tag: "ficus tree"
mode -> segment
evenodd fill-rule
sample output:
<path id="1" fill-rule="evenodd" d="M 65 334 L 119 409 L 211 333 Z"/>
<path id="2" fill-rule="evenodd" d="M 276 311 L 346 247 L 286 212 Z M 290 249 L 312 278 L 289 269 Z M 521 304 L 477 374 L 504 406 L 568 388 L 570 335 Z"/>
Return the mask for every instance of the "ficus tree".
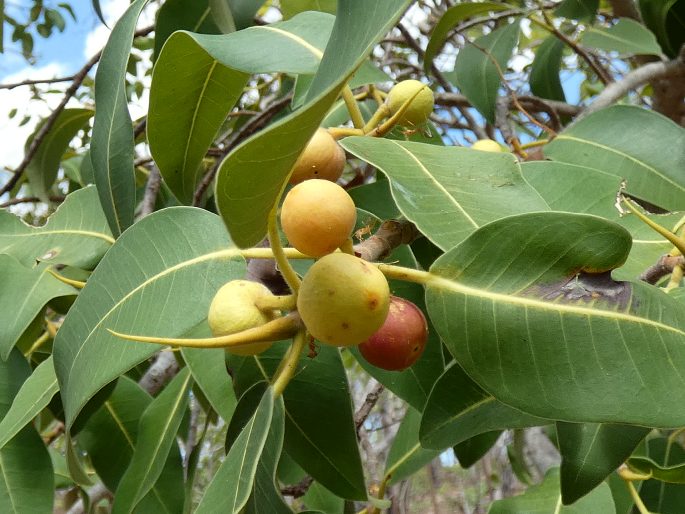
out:
<path id="1" fill-rule="evenodd" d="M 363 2 L 165 0 L 157 5 L 135 0 L 112 28 L 106 47 L 65 82 L 61 102 L 27 140 L 24 161 L 0 177 L 0 436 L 0 512 L 104 511 L 154 513 L 399 512 L 392 488 L 449 448 L 467 466 L 484 456 L 503 431 L 543 427 L 560 454 L 560 465 L 519 495 L 492 502 L 488 513 L 681 513 L 685 488 L 685 404 L 685 297 L 682 293 L 685 195 L 685 66 L 683 0 L 590 0 L 482 2 L 388 0 Z M 377 388 L 354 413 L 349 384 L 352 372 L 368 374 L 407 406 L 378 483 L 364 468 L 358 437 L 378 395 Z M 205 484 L 197 480 L 208 426 L 227 426 L 217 470 Z M 131 72 L 131 62 L 151 71 L 147 116 L 132 121 L 128 106 L 143 86 Z M 140 13 L 156 8 L 155 26 L 138 26 Z M 59 28 L 56 12 L 37 2 L 46 18 Z M 41 98 L 40 80 L 0 87 L 34 87 Z M 20 34 L 14 38 L 28 55 L 32 48 Z M 92 95 L 86 79 L 96 65 Z M 73 97 L 82 100 L 81 107 L 65 107 Z"/>

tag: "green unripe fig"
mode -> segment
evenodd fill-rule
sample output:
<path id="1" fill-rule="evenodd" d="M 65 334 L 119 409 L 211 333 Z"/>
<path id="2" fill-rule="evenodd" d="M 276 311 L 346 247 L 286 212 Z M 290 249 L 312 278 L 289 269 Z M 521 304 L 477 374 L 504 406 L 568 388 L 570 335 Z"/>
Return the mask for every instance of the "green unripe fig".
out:
<path id="1" fill-rule="evenodd" d="M 473 144 L 471 148 L 477 150 L 491 152 L 505 152 L 505 149 L 497 142 L 493 140 L 489 139 L 480 139 Z"/>
<path id="2" fill-rule="evenodd" d="M 271 291 L 263 284 L 246 280 L 233 280 L 221 287 L 213 299 L 209 309 L 208 322 L 212 333 L 215 337 L 229 335 L 260 326 L 276 318 L 278 313 L 272 311 L 263 311 L 256 307 L 255 303 L 258 299 L 268 295 L 272 295 Z M 239 347 L 234 347 L 225 349 L 230 353 L 243 356 L 249 356 L 258 354 L 266 350 L 271 346 L 272 342 L 262 342 Z"/>
<path id="3" fill-rule="evenodd" d="M 428 337 L 428 328 L 426 319 L 422 311 L 415 304 L 403 298 L 391 296 L 390 301 L 389 313 L 383 325 L 369 338 L 359 345 L 359 350 L 363 357 L 371 364 L 382 369 L 393 371 L 403 370 L 413 365 L 423 353 Z"/>
<path id="4" fill-rule="evenodd" d="M 289 181 L 290 184 L 297 184 L 309 179 L 323 179 L 335 182 L 339 179 L 343 172 L 345 166 L 346 160 L 345 152 L 326 129 L 319 128 L 309 142 L 293 168 Z"/>
<path id="5" fill-rule="evenodd" d="M 289 191 L 282 205 L 280 217 L 283 230 L 290 244 L 302 253 L 315 257 L 319 257 L 333 252 L 347 241 L 350 237 L 356 221 L 356 210 L 354 202 L 348 193 L 341 187 L 333 182 L 320 179 L 311 179 L 298 184 Z"/>
<path id="6" fill-rule="evenodd" d="M 391 115 L 395 114 L 407 100 L 414 97 L 407 109 L 402 116 L 398 123 L 405 126 L 419 126 L 425 123 L 428 119 L 429 115 L 433 112 L 434 100 L 434 96 L 432 91 L 428 86 L 417 80 L 403 80 L 391 88 L 386 99 L 386 103 Z"/>
<path id="7" fill-rule="evenodd" d="M 325 256 L 312 265 L 304 277 L 299 292 L 297 302 L 298 311 L 310 334 L 323 343 L 335 346 L 352 346 L 357 345 L 368 338 L 382 326 L 388 313 L 390 292 L 387 280 L 377 267 L 353 255 L 342 253 L 334 253 Z"/>

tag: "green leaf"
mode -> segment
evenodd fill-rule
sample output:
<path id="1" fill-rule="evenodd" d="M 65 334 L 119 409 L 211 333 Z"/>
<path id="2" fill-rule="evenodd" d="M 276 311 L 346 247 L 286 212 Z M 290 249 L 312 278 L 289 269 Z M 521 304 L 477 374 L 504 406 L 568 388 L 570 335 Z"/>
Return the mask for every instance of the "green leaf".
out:
<path id="1" fill-rule="evenodd" d="M 482 458 L 495 444 L 502 433 L 501 429 L 476 435 L 463 442 L 459 443 L 452 448 L 461 468 L 467 469 L 472 466 Z"/>
<path id="2" fill-rule="evenodd" d="M 561 84 L 559 73 L 563 55 L 564 47 L 564 43 L 554 35 L 546 38 L 538 48 L 535 55 L 531 68 L 529 80 L 531 91 L 534 95 L 544 98 L 561 101 L 565 101 L 565 96 L 563 88 Z"/>
<path id="3" fill-rule="evenodd" d="M 141 417 L 135 451 L 128 468 L 120 481 L 114 497 L 113 514 L 134 512 L 141 499 L 151 490 L 161 473 L 170 451 L 178 451 L 176 440 L 178 430 L 187 407 L 192 378 L 189 370 L 185 367 L 176 376 L 150 404 Z"/>
<path id="4" fill-rule="evenodd" d="M 43 227 L 35 227 L 25 224 L 20 218 L 5 210 L 0 210 L 0 253 L 10 255 L 26 266 L 33 266 L 36 261 L 67 265 L 88 269 L 93 268 L 114 242 L 98 200 L 97 193 L 94 187 L 88 187 L 69 194 Z"/>
<path id="5" fill-rule="evenodd" d="M 495 120 L 495 106 L 501 81 L 500 69 L 502 74 L 506 71 L 507 63 L 518 41 L 519 29 L 519 20 L 497 29 L 486 35 L 478 38 L 472 43 L 468 41 L 464 48 L 458 53 L 453 72 L 448 74 L 448 78 L 455 83 L 473 106 L 492 124 Z"/>
<path id="6" fill-rule="evenodd" d="M 453 247 L 482 225 L 504 216 L 523 212 L 548 210 L 547 203 L 521 177 L 519 166 L 512 154 L 485 152 L 459 147 L 448 147 L 365 137 L 349 137 L 340 142 L 345 149 L 383 171 L 390 178 L 392 195 L 399 209 L 406 218 L 415 223 L 422 233 L 443 250 Z"/>
<path id="7" fill-rule="evenodd" d="M 630 458 L 627 463 L 630 469 L 637 472 L 650 475 L 653 479 L 672 484 L 685 484 L 685 463 L 669 466 L 661 465 L 648 457 L 636 456 Z"/>
<path id="8" fill-rule="evenodd" d="M 186 30 L 206 34 L 217 34 L 221 32 L 214 20 L 209 5 L 209 0 L 170 0 L 162 4 L 158 11 L 155 26 L 154 56 L 152 60 L 157 60 L 164 44 L 172 33 L 178 30 Z"/>
<path id="9" fill-rule="evenodd" d="M 230 110 L 241 95 L 250 74 L 275 72 L 298 73 L 312 73 L 317 69 L 333 24 L 333 17 L 320 13 L 306 13 L 288 21 L 261 27 L 252 27 L 232 34 L 216 36 L 177 32 L 168 39 L 159 57 L 153 73 L 148 120 L 148 136 L 151 152 L 167 185 L 180 201 L 190 204 L 197 184 L 202 177 L 202 160 Z"/>
<path id="10" fill-rule="evenodd" d="M 354 424 L 352 407 L 347 378 L 338 349 L 325 345 L 320 345 L 316 358 L 302 358 L 296 372 L 284 393 L 286 419 L 285 450 L 306 472 L 335 494 L 344 498 L 364 500 L 367 496 L 363 480 L 363 473 Z M 240 395 L 253 384 L 269 378 L 276 370 L 285 350 L 282 344 L 276 346 L 253 358 L 230 357 L 236 392 Z"/>
<path id="11" fill-rule="evenodd" d="M 16 514 L 52 512 L 53 504 L 53 472 L 51 460 L 44 443 L 30 424 L 17 433 L 0 451 L 0 513 Z M 0 417 L 4 417 L 8 412 L 13 401 L 31 372 L 28 362 L 16 348 L 5 361 L 0 360 Z"/>
<path id="12" fill-rule="evenodd" d="M 236 31 L 236 26 L 228 0 L 209 0 L 209 7 L 211 11 L 211 15 L 218 28 L 219 28 L 221 33 L 231 33 Z"/>
<path id="13" fill-rule="evenodd" d="M 556 16 L 580 20 L 593 20 L 599 7 L 599 0 L 564 0 L 554 12 Z"/>
<path id="14" fill-rule="evenodd" d="M 562 458 L 560 477 L 563 503 L 567 505 L 575 502 L 599 485 L 626 460 L 651 429 L 637 426 L 588 423 L 571 423 L 557 422 L 556 426 L 559 448 Z"/>
<path id="15" fill-rule="evenodd" d="M 71 286 L 65 284 L 57 279 L 48 272 L 49 266 L 44 265 L 31 269 L 21 265 L 14 257 L 0 254 L 0 282 L 3 286 L 0 290 L 0 324 L 3 328 L 3 335 L 0 341 L 0 359 L 6 360 L 13 347 L 21 335 L 48 302 L 54 298 L 77 295 L 77 290 Z M 22 296 L 17 297 L 18 293 Z"/>
<path id="16" fill-rule="evenodd" d="M 640 490 L 640 495 L 649 511 L 661 514 L 682 514 L 682 507 L 685 503 L 685 486 L 652 479 L 642 482 Z M 649 459 L 663 467 L 668 467 L 680 465 L 685 461 L 685 451 L 679 443 L 666 437 L 658 437 L 652 439 L 648 439 L 646 447 Z"/>
<path id="17" fill-rule="evenodd" d="M 263 513 L 284 514 L 292 514 L 292 509 L 284 502 L 276 477 L 276 471 L 283 447 L 285 414 L 284 410 L 283 397 L 275 399 L 273 415 L 268 434 L 259 462 L 254 480 L 252 493 L 245 507 L 244 514 L 259 514 Z"/>
<path id="18" fill-rule="evenodd" d="M 302 499 L 307 508 L 312 509 L 328 514 L 345 514 L 345 500 L 335 495 L 319 483 L 317 482 L 313 482 Z"/>
<path id="19" fill-rule="evenodd" d="M 407 478 L 428 464 L 440 454 L 440 450 L 422 448 L 419 442 L 419 429 L 421 421 L 421 413 L 411 407 L 407 407 L 407 410 L 393 441 L 389 451 L 385 467 L 385 474 L 392 476 L 390 483 L 396 483 Z"/>
<path id="20" fill-rule="evenodd" d="M 490 12 L 500 11 L 513 8 L 506 4 L 491 2 L 483 2 L 481 3 L 471 3 L 454 5 L 447 9 L 433 29 L 425 52 L 424 61 L 424 70 L 429 74 L 433 60 L 445 42 L 451 30 L 458 26 L 459 23 L 471 17 Z"/>
<path id="21" fill-rule="evenodd" d="M 662 55 L 662 50 L 657 41 L 655 36 L 650 30 L 640 23 L 634 20 L 627 18 L 620 18 L 616 24 L 608 28 L 600 27 L 592 27 L 587 29 L 584 33 L 582 39 L 583 45 L 592 48 L 608 51 L 615 51 L 622 54 Z"/>
<path id="22" fill-rule="evenodd" d="M 304 106 L 246 141 L 228 155 L 218 171 L 215 192 L 217 207 L 229 230 L 233 239 L 239 247 L 250 247 L 262 240 L 267 231 L 267 216 L 278 200 L 291 168 L 343 88 L 345 82 L 366 57 L 379 39 L 394 25 L 410 2 L 406 0 L 388 0 L 370 4 L 349 0 L 340 0 L 335 25 L 325 52 L 311 86 Z M 255 183 L 254 176 L 259 176 L 259 185 Z M 269 166 L 264 166 L 265 159 L 269 161 Z"/>
<path id="23" fill-rule="evenodd" d="M 299 13 L 306 11 L 322 11 L 335 15 L 337 0 L 280 0 L 280 6 L 284 19 L 288 19 Z"/>
<path id="24" fill-rule="evenodd" d="M 521 167 L 524 178 L 533 186 L 554 210 L 592 214 L 606 218 L 621 225 L 631 233 L 633 241 L 629 256 L 625 264 L 611 275 L 616 280 L 634 280 L 649 266 L 655 263 L 661 256 L 670 251 L 673 245 L 657 233 L 634 215 L 621 216 L 615 206 L 616 200 L 616 193 L 620 189 L 622 178 L 593 168 L 551 161 L 523 163 Z M 652 220 L 661 225 L 670 228 L 681 219 L 683 213 L 672 213 L 667 215 L 648 215 Z"/>
<path id="25" fill-rule="evenodd" d="M 488 510 L 488 514 L 590 514 L 617 514 L 608 484 L 602 484 L 590 494 L 573 505 L 562 505 L 561 494 L 559 488 L 559 468 L 553 468 L 546 474 L 542 483 L 528 488 L 524 494 L 514 497 L 495 501 Z"/>
<path id="26" fill-rule="evenodd" d="M 54 370 L 52 357 L 50 356 L 37 367 L 29 377 L 25 380 L 16 394 L 9 409 L 4 413 L 0 425 L 0 451 L 18 433 L 49 404 L 52 398 L 58 391 L 57 379 Z"/>
<path id="27" fill-rule="evenodd" d="M 47 201 L 48 194 L 56 178 L 62 157 L 68 148 L 68 144 L 94 114 L 94 110 L 88 109 L 64 109 L 58 116 L 54 124 L 40 144 L 35 154 L 26 169 L 26 174 L 33 193 L 44 201 Z M 41 129 L 45 121 L 37 125 L 36 129 L 27 141 L 26 146 L 30 145 L 36 134 Z"/>
<path id="28" fill-rule="evenodd" d="M 563 421 L 624 423 L 658 427 L 685 425 L 685 411 L 670 392 L 681 386 L 685 314 L 678 301 L 645 283 L 613 282 L 609 272 L 625 262 L 631 242 L 630 234 L 619 226 L 601 218 L 585 215 L 548 212 L 514 216 L 493 222 L 435 261 L 427 280 L 427 304 L 432 320 L 447 347 L 471 378 L 500 401 L 534 415 Z"/>
<path id="29" fill-rule="evenodd" d="M 532 416 L 501 403 L 494 397 L 483 390 L 467 376 L 457 363 L 446 370 L 434 386 L 424 410 L 421 421 L 420 434 L 421 445 L 425 448 L 440 450 L 453 446 L 482 433 L 511 428 L 520 428 L 548 424 L 548 420 Z"/>
<path id="30" fill-rule="evenodd" d="M 268 437 L 276 405 L 281 399 L 275 400 L 272 389 L 268 387 L 257 409 L 232 446 L 206 490 L 195 512 L 199 514 L 207 514 L 220 512 L 225 513 L 238 514 L 247 503 L 252 490 L 258 465 Z"/>
<path id="31" fill-rule="evenodd" d="M 675 151 L 685 145 L 685 130 L 667 118 L 654 112 L 633 106 L 614 106 L 591 114 L 572 125 L 544 148 L 545 156 L 553 160 L 595 168 L 610 174 L 626 179 L 628 193 L 668 210 L 685 210 L 685 177 L 682 172 L 685 167 L 685 152 Z"/>
<path id="32" fill-rule="evenodd" d="M 209 401 L 212 407 L 226 422 L 230 421 L 237 402 L 231 379 L 226 369 L 223 349 L 206 349 L 183 348 L 182 352 L 184 360 L 190 369 L 194 379 Z M 204 331 L 186 335 L 190 337 L 211 337 L 211 332 L 207 324 L 203 323 Z"/>
<path id="33" fill-rule="evenodd" d="M 419 411 L 423 410 L 431 389 L 444 370 L 443 348 L 439 337 L 429 322 L 429 336 L 423 353 L 416 363 L 406 370 L 400 371 L 387 371 L 376 367 L 368 363 L 361 355 L 356 347 L 351 347 L 350 350 L 364 370 L 385 386 L 391 391 Z M 404 298 L 412 302 L 425 312 L 424 290 L 420 285 L 398 280 L 390 280 L 390 287 L 393 295 Z M 403 246 L 393 252 L 385 261 L 413 268 L 419 267 L 409 247 Z"/>
<path id="34" fill-rule="evenodd" d="M 78 435 L 79 446 L 85 449 L 98 475 L 110 491 L 116 490 L 133 457 L 138 435 L 140 418 L 152 401 L 151 396 L 132 380 L 125 376 L 119 379 L 113 392 L 98 411 L 91 417 Z M 178 513 L 183 505 L 183 470 L 179 452 L 170 452 L 162 476 L 154 485 L 152 489 L 143 499 L 139 505 L 140 512 Z"/>
<path id="35" fill-rule="evenodd" d="M 683 42 L 685 42 L 685 17 L 682 16 L 685 12 L 685 2 L 682 0 L 640 0 L 639 5 L 642 18 L 645 24 L 656 36 L 665 53 L 672 58 L 676 57 Z"/>
<path id="36" fill-rule="evenodd" d="M 113 28 L 98 65 L 95 82 L 95 100 L 97 107 L 93 129 L 90 155 L 96 184 L 102 206 L 113 234 L 117 237 L 129 226 L 133 223 L 135 204 L 134 149 L 134 139 L 133 128 L 128 109 L 124 80 L 137 20 L 148 0 L 136 0 L 126 11 Z"/>
<path id="37" fill-rule="evenodd" d="M 109 333 L 108 329 L 126 333 L 172 337 L 180 336 L 206 318 L 210 303 L 217 290 L 227 281 L 245 275 L 245 265 L 240 253 L 228 240 L 225 229 L 218 217 L 204 210 L 185 207 L 176 207 L 158 211 L 142 219 L 123 235 L 110 250 L 92 275 L 67 315 L 55 339 L 54 358 L 68 427 L 72 424 L 87 401 L 102 387 L 158 350 L 158 345 L 135 343 L 122 340 Z"/>

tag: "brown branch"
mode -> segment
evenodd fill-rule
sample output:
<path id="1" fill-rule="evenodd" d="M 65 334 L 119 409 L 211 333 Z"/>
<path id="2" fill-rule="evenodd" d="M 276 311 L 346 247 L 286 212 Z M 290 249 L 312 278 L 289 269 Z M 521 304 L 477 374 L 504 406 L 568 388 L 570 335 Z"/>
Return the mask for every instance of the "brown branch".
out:
<path id="1" fill-rule="evenodd" d="M 377 261 L 385 259 L 394 249 L 403 244 L 409 244 L 419 237 L 420 233 L 414 224 L 406 220 L 388 220 L 383 222 L 378 230 L 372 236 L 360 243 L 354 246 L 355 252 L 363 259 L 370 261 Z"/>
<path id="2" fill-rule="evenodd" d="M 678 266 L 685 266 L 685 259 L 682 255 L 674 256 L 667 254 L 661 257 L 656 263 L 648 268 L 640 275 L 639 279 L 651 284 L 655 284 L 664 277 L 672 273 L 674 268 Z"/>
<path id="3" fill-rule="evenodd" d="M 41 79 L 33 80 L 29 79 L 20 82 L 4 84 L 0 84 L 0 89 L 5 89 L 10 90 L 18 87 L 31 85 L 46 84 L 74 81 L 75 76 L 71 76 L 48 79 Z"/>
<path id="4" fill-rule="evenodd" d="M 384 387 L 379 381 L 367 395 L 363 403 L 355 414 L 354 418 L 356 430 L 358 436 L 361 429 L 364 423 L 368 417 L 371 411 L 375 406 L 384 390 Z"/>
<path id="5" fill-rule="evenodd" d="M 636 6 L 634 0 L 609 0 L 609 4 L 611 5 L 613 12 L 616 17 L 626 17 L 641 22 L 641 17 L 639 11 Z"/>
<path id="6" fill-rule="evenodd" d="M 14 198 L 0 204 L 0 208 L 5 208 L 10 206 L 19 204 L 24 203 L 41 202 L 43 200 L 37 197 L 22 197 L 20 198 Z M 60 195 L 58 196 L 49 196 L 49 201 L 57 203 L 65 201 L 65 197 Z"/>
<path id="7" fill-rule="evenodd" d="M 223 149 L 223 156 L 227 155 L 233 148 L 265 126 L 282 110 L 289 104 L 292 99 L 292 94 L 289 94 L 273 103 L 258 115 L 249 120 L 242 128 L 232 133 L 227 140 Z M 206 173 L 194 193 L 193 200 L 193 206 L 200 206 L 204 194 L 214 178 L 223 159 L 218 158 L 215 165 Z"/>
<path id="8" fill-rule="evenodd" d="M 161 177 L 159 169 L 157 166 L 152 166 L 148 178 L 140 212 L 140 218 L 144 217 L 153 212 L 161 184 Z"/>
<path id="9" fill-rule="evenodd" d="M 314 480 L 311 476 L 305 476 L 299 483 L 294 485 L 288 486 L 281 488 L 281 494 L 285 496 L 290 496 L 294 498 L 299 498 L 305 495 Z"/>
<path id="10" fill-rule="evenodd" d="M 518 97 L 519 102 L 530 112 L 550 112 L 546 109 L 553 109 L 558 116 L 575 116 L 581 112 L 582 107 L 577 106 L 563 102 L 553 100 L 543 99 L 533 96 L 527 95 Z M 449 106 L 457 106 L 470 107 L 471 105 L 467 98 L 463 95 L 455 93 L 435 93 L 435 101 L 436 105 Z M 511 105 L 514 103 L 509 99 Z"/>
<path id="11" fill-rule="evenodd" d="M 171 350 L 162 350 L 157 355 L 154 362 L 148 369 L 142 378 L 138 382 L 140 386 L 150 394 L 154 395 L 172 378 L 179 372 L 179 366 L 174 354 Z"/>
<path id="12" fill-rule="evenodd" d="M 102 50 L 99 50 L 73 77 L 72 84 L 65 90 L 64 95 L 60 103 L 52 112 L 35 135 L 28 148 L 25 153 L 24 159 L 14 171 L 14 174 L 0 190 L 0 197 L 9 191 L 11 191 L 18 182 L 31 161 L 35 155 L 40 145 L 47 135 L 55 123 L 59 115 L 63 110 L 68 102 L 75 94 L 85 79 L 88 73 L 99 60 L 102 54 Z M 154 30 L 154 26 L 149 26 L 135 32 L 134 36 L 138 37 L 146 35 Z"/>

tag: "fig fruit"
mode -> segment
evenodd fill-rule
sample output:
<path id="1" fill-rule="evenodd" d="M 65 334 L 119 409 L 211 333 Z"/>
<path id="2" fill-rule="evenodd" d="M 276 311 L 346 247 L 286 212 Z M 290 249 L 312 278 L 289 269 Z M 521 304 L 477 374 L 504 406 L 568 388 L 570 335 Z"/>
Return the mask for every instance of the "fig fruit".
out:
<path id="1" fill-rule="evenodd" d="M 313 264 L 304 277 L 299 292 L 297 302 L 298 311 L 305 325 L 312 336 L 324 343 L 335 346 L 354 346 L 367 339 L 382 326 L 388 313 L 390 292 L 387 280 L 377 267 L 357 257 L 343 253 L 334 253 L 325 256 Z"/>
<path id="2" fill-rule="evenodd" d="M 491 152 L 504 152 L 505 150 L 499 143 L 493 140 L 489 139 L 480 139 L 473 144 L 471 148 L 477 150 Z"/>
<path id="3" fill-rule="evenodd" d="M 426 85 L 419 81 L 411 79 L 402 81 L 391 88 L 386 99 L 386 103 L 391 115 L 394 115 L 402 106 L 406 101 L 413 97 L 413 99 L 399 121 L 399 125 L 412 126 L 418 126 L 424 124 L 433 111 L 434 101 L 433 91 Z"/>
<path id="4" fill-rule="evenodd" d="M 312 179 L 303 182 L 293 187 L 286 196 L 281 208 L 281 225 L 286 236 L 291 245 L 301 252 L 310 256 L 319 257 L 330 253 L 337 249 L 350 237 L 356 221 L 356 210 L 354 202 L 348 193 L 341 187 L 333 182 L 320 179 Z"/>
<path id="5" fill-rule="evenodd" d="M 311 139 L 295 164 L 289 180 L 290 184 L 297 184 L 309 179 L 324 179 L 333 182 L 337 181 L 342 174 L 345 166 L 346 160 L 345 152 L 327 130 L 319 128 Z"/>
<path id="6" fill-rule="evenodd" d="M 256 300 L 272 293 L 267 287 L 260 283 L 244 280 L 233 280 L 221 287 L 210 304 L 208 322 L 212 333 L 215 337 L 233 334 L 262 325 L 276 318 L 278 313 L 274 311 L 261 311 L 255 304 Z M 267 350 L 273 342 L 260 342 L 240 347 L 234 347 L 225 349 L 230 353 L 245 356 L 255 355 Z"/>
<path id="7" fill-rule="evenodd" d="M 403 370 L 413 365 L 423 353 L 428 337 L 428 328 L 426 319 L 422 311 L 413 303 L 403 298 L 391 296 L 388 315 L 383 325 L 369 338 L 359 345 L 359 350 L 363 357 L 371 364 L 379 368 L 391 371 Z"/>

